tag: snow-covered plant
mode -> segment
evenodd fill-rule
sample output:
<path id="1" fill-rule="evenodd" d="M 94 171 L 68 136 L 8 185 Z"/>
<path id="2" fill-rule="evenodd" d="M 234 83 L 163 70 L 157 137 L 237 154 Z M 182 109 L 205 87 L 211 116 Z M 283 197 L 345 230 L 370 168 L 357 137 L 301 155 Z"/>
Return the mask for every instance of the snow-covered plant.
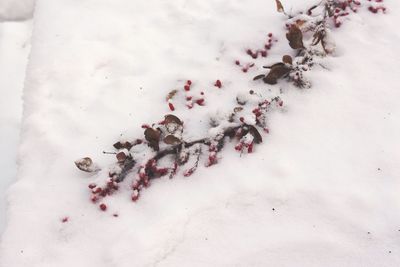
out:
<path id="1" fill-rule="evenodd" d="M 202 165 L 208 167 L 219 163 L 221 159 L 220 153 L 227 142 L 235 142 L 235 148 L 240 154 L 253 152 L 256 145 L 262 143 L 264 134 L 269 132 L 268 123 L 268 114 L 272 109 L 283 107 L 283 102 L 280 97 L 266 99 L 250 90 L 235 96 L 237 106 L 233 107 L 231 112 L 215 114 L 209 118 L 209 133 L 202 138 L 191 140 L 187 138 L 189 130 L 181 119 L 172 114 L 166 114 L 161 122 L 141 125 L 144 130 L 143 136 L 130 140 L 120 140 L 113 145 L 115 152 L 105 152 L 116 156 L 116 163 L 104 171 L 88 157 L 75 161 L 76 167 L 83 171 L 98 174 L 96 179 L 88 186 L 91 191 L 91 200 L 95 203 L 118 190 L 121 182 L 128 180 L 132 191 L 131 196 L 132 201 L 138 200 L 142 190 L 150 185 L 152 180 L 165 176 L 172 178 L 180 173 L 184 176 L 190 176 Z M 335 45 L 331 37 L 331 28 L 341 26 L 344 18 L 352 12 L 357 12 L 364 2 L 368 4 L 368 10 L 374 13 L 387 12 L 382 0 L 323 0 L 302 12 L 295 14 L 286 13 L 280 0 L 276 0 L 277 10 L 287 16 L 286 25 L 287 30 L 286 37 L 290 47 L 295 51 L 290 55 L 283 55 L 281 61 L 263 68 L 269 69 L 268 73 L 255 76 L 254 80 L 262 79 L 266 83 L 272 85 L 277 83 L 281 79 L 285 79 L 300 88 L 310 87 L 311 83 L 305 76 L 322 58 L 334 52 Z M 187 109 L 205 105 L 204 91 L 198 95 L 194 95 L 191 90 L 192 80 L 187 80 L 182 91 L 185 95 L 184 99 Z M 267 52 L 277 40 L 269 32 L 267 42 L 263 48 L 246 50 L 247 54 L 253 59 L 260 57 L 267 57 Z M 166 101 L 171 112 L 175 111 L 174 102 L 180 91 L 174 89 L 166 96 Z M 244 73 L 254 66 L 254 62 L 242 63 L 237 59 L 234 64 L 241 68 Z M 219 89 L 225 86 L 220 80 L 216 80 L 214 86 Z M 104 211 L 108 208 L 105 203 L 100 203 L 99 208 Z"/>

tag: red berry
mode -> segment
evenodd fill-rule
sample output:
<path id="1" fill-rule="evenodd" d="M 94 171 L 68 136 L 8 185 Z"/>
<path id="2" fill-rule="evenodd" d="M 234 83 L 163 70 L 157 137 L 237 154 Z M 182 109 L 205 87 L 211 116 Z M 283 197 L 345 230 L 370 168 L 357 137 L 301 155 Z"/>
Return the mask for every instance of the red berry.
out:
<path id="1" fill-rule="evenodd" d="M 115 214 L 114 212 L 113 217 L 118 217 L 119 216 L 116 212 Z"/>
<path id="2" fill-rule="evenodd" d="M 262 57 L 266 57 L 267 55 L 267 51 L 263 50 L 262 52 L 261 50 L 261 55 Z"/>
<path id="3" fill-rule="evenodd" d="M 244 118 L 242 117 L 240 117 L 239 120 L 243 123 L 244 122 Z"/>
<path id="4" fill-rule="evenodd" d="M 219 80 L 217 80 L 214 85 L 215 86 L 219 88 L 223 87 L 222 86 L 222 82 Z"/>
<path id="5" fill-rule="evenodd" d="M 203 90 L 202 92 L 200 92 L 201 95 L 205 95 L 204 94 Z"/>
<path id="6" fill-rule="evenodd" d="M 64 223 L 68 222 L 69 218 L 70 217 L 66 217 L 62 218 L 61 222 L 62 220 L 62 223 Z"/>
<path id="7" fill-rule="evenodd" d="M 240 61 L 238 60 L 236 60 L 235 63 L 236 65 L 240 65 Z"/>
<path id="8" fill-rule="evenodd" d="M 186 91 L 190 91 L 190 84 L 189 86 L 188 84 L 184 86 L 184 90 Z"/>
<path id="9" fill-rule="evenodd" d="M 196 99 L 196 103 L 201 106 L 205 105 L 204 104 L 204 99 L 202 98 L 197 100 Z"/>
<path id="10" fill-rule="evenodd" d="M 176 110 L 175 109 L 173 104 L 172 103 L 168 103 L 169 109 L 172 111 Z"/>
<path id="11" fill-rule="evenodd" d="M 99 207 L 102 211 L 106 211 L 107 207 L 104 203 L 101 203 L 99 206 Z"/>
<path id="12" fill-rule="evenodd" d="M 94 183 L 92 183 L 87 186 L 91 189 L 94 189 L 97 185 Z"/>
<path id="13" fill-rule="evenodd" d="M 269 33 L 268 36 L 269 37 L 271 38 L 273 35 L 272 33 Z"/>
<path id="14" fill-rule="evenodd" d="M 186 99 L 188 101 L 192 100 L 192 96 L 187 96 Z"/>
<path id="15" fill-rule="evenodd" d="M 242 70 L 245 74 L 248 70 L 248 68 L 242 68 Z"/>
<path id="16" fill-rule="evenodd" d="M 192 83 L 191 79 L 190 81 L 189 79 L 187 82 L 187 86 L 188 84 L 190 86 Z"/>
<path id="17" fill-rule="evenodd" d="M 131 197 L 131 200 L 135 202 L 136 201 L 138 200 L 139 196 L 139 194 L 137 193 L 133 193 Z"/>
<path id="18" fill-rule="evenodd" d="M 251 143 L 248 147 L 248 153 L 252 153 L 253 151 L 253 143 Z"/>

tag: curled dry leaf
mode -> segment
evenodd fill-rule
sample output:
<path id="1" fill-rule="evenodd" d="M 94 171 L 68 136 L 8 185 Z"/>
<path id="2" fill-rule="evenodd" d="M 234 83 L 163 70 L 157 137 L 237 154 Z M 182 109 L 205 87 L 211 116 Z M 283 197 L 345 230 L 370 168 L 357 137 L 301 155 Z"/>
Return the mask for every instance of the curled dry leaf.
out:
<path id="1" fill-rule="evenodd" d="M 237 113 L 243 110 L 243 107 L 235 107 L 234 110 L 235 113 Z"/>
<path id="2" fill-rule="evenodd" d="M 93 162 L 91 158 L 87 157 L 81 159 L 79 159 L 75 161 L 75 163 L 76 167 L 82 171 L 87 172 L 96 172 L 100 170 Z"/>
<path id="3" fill-rule="evenodd" d="M 169 135 L 165 137 L 163 141 L 165 141 L 163 142 L 169 145 L 176 145 L 181 143 L 181 140 L 175 136 L 173 135 Z"/>
<path id="4" fill-rule="evenodd" d="M 147 128 L 144 133 L 145 137 L 146 141 L 147 140 L 150 147 L 157 151 L 159 150 L 159 146 L 160 136 L 161 134 L 159 130 L 151 128 Z"/>
<path id="5" fill-rule="evenodd" d="M 264 82 L 272 85 L 277 83 L 277 80 L 283 77 L 288 74 L 291 70 L 291 68 L 290 68 L 283 63 L 276 63 L 278 64 L 274 64 L 271 69 L 267 76 L 264 78 L 263 79 Z"/>
<path id="6" fill-rule="evenodd" d="M 170 114 L 164 116 L 164 120 L 165 124 L 174 123 L 178 124 L 179 125 L 183 125 L 183 123 L 177 116 Z"/>
<path id="7" fill-rule="evenodd" d="M 291 65 L 292 65 L 293 61 L 291 56 L 289 55 L 284 55 L 282 58 L 283 63 L 285 63 Z"/>
<path id="8" fill-rule="evenodd" d="M 169 92 L 166 98 L 167 101 L 170 100 L 177 94 L 178 90 L 171 90 L 173 91 Z"/>
<path id="9" fill-rule="evenodd" d="M 294 25 L 293 24 L 290 28 L 289 32 L 286 34 L 286 38 L 288 39 L 290 47 L 294 49 L 302 49 L 304 48 L 303 41 L 303 36 L 301 31 L 298 26 Z"/>
<path id="10" fill-rule="evenodd" d="M 266 76 L 263 74 L 261 74 L 256 76 L 252 79 L 255 80 L 257 80 L 262 79 Z"/>
<path id="11" fill-rule="evenodd" d="M 126 149 L 130 150 L 132 148 L 133 144 L 129 142 L 118 142 L 116 143 L 112 146 L 115 146 L 113 147 L 119 150 L 120 149 Z"/>
<path id="12" fill-rule="evenodd" d="M 282 4 L 280 0 L 275 0 L 276 2 L 277 11 L 281 13 L 284 13 L 284 9 Z"/>

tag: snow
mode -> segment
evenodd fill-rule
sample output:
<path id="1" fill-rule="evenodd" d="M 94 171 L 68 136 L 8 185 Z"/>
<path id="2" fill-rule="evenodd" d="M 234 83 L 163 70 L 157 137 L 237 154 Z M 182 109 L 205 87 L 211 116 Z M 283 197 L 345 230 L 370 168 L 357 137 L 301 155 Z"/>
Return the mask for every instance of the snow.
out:
<path id="1" fill-rule="evenodd" d="M 21 98 L 26 65 L 30 46 L 29 41 L 31 26 L 31 21 L 23 22 L 6 22 L 0 23 L 0 85 L 1 83 L 0 92 L 1 96 L 0 101 L 0 151 L 2 151 L 0 158 L 0 168 L 2 172 L 0 179 L 0 233 L 2 233 L 5 226 L 6 189 L 15 178 L 16 172 L 16 166 L 17 148 L 19 140 L 19 129 L 22 112 L 22 103 Z"/>
<path id="2" fill-rule="evenodd" d="M 19 20 L 26 20 L 32 18 L 33 11 L 35 2 L 35 0 L 1 0 L 0 5 L 0 21 Z"/>
<path id="3" fill-rule="evenodd" d="M 309 76 L 314 87 L 304 90 L 293 89 L 283 82 L 273 87 L 250 80 L 262 71 L 262 66 L 279 61 L 282 54 L 293 53 L 285 41 L 284 18 L 276 12 L 274 1 L 179 0 L 166 2 L 161 0 L 137 1 L 98 1 L 37 0 L 31 52 L 25 81 L 24 109 L 19 157 L 18 181 L 9 188 L 8 199 L 10 203 L 7 229 L 3 234 L 0 253 L 0 266 L 86 266 L 317 266 L 400 266 L 400 210 L 398 161 L 400 157 L 399 91 L 396 71 L 399 57 L 394 51 L 400 39 L 396 24 L 400 3 L 387 2 L 388 13 L 374 15 L 365 10 L 354 15 L 332 34 L 338 48 L 335 56 L 323 60 L 325 68 L 314 68 Z M 130 202 L 129 182 L 123 184 L 120 191 L 104 200 L 108 208 L 104 213 L 89 201 L 88 185 L 94 178 L 75 169 L 74 160 L 89 155 L 100 166 L 111 164 L 115 158 L 100 151 L 112 149 L 112 144 L 122 138 L 134 138 L 142 135 L 141 124 L 160 121 L 169 111 L 165 98 L 172 89 L 179 89 L 181 93 L 174 101 L 177 116 L 185 122 L 186 138 L 202 137 L 207 131 L 208 115 L 234 109 L 236 95 L 251 89 L 265 96 L 280 96 L 286 105 L 282 112 L 274 111 L 269 118 L 270 133 L 252 154 L 240 156 L 230 144 L 221 155 L 220 164 L 207 168 L 200 166 L 190 178 L 159 179 L 144 191 L 137 203 Z M 258 48 L 270 31 L 278 40 L 267 59 L 257 59 L 255 67 L 245 74 L 233 63 L 251 61 L 244 51 L 248 48 Z M 185 108 L 183 87 L 187 79 L 192 80 L 191 92 L 196 97 L 205 92 L 205 107 Z M 284 4 L 287 10 L 315 1 L 299 0 Z M 213 85 L 218 78 L 224 86 L 220 90 Z"/>

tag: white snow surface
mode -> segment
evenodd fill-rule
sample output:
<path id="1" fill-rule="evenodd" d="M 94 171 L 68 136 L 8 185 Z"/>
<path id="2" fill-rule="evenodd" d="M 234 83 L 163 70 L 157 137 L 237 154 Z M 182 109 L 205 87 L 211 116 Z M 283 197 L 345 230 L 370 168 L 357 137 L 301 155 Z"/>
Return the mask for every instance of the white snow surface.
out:
<path id="1" fill-rule="evenodd" d="M 0 23 L 0 92 L 1 96 L 0 101 L 0 151 L 2 151 L 0 158 L 0 168 L 2 171 L 0 177 L 0 233 L 2 233 L 5 226 L 6 194 L 6 190 L 15 178 L 17 165 L 16 163 L 19 134 L 20 122 L 22 115 L 22 92 L 26 66 L 28 59 L 28 54 L 30 46 L 29 42 L 31 27 L 31 21 L 25 21 L 23 22 L 4 22 Z"/>
<path id="2" fill-rule="evenodd" d="M 0 3 L 0 21 L 19 20 L 26 20 L 31 18 L 32 17 L 34 8 L 35 0 L 1 0 Z"/>
<path id="3" fill-rule="evenodd" d="M 250 80 L 262 71 L 262 66 L 279 60 L 282 54 L 293 53 L 285 41 L 284 18 L 275 11 L 275 1 L 202 0 L 147 1 L 125 0 L 105 1 L 37 0 L 31 53 L 24 88 L 24 106 L 17 181 L 8 192 L 9 207 L 8 226 L 1 240 L 0 266 L 60 267 L 67 266 L 101 267 L 152 266 L 400 266 L 400 172 L 398 166 L 400 155 L 400 132 L 399 79 L 397 67 L 400 58 L 396 50 L 400 40 L 397 24 L 400 4 L 394 1 L 387 2 L 388 13 L 375 15 L 365 10 L 353 15 L 333 35 L 337 45 L 336 56 L 324 59 L 325 68 L 314 68 L 309 76 L 314 86 L 304 91 L 289 87 L 285 81 L 273 87 Z M 286 105 L 284 111 L 271 113 L 269 119 L 270 132 L 252 154 L 239 156 L 230 145 L 221 154 L 220 163 L 209 168 L 201 167 L 189 179 L 179 175 L 170 181 L 167 177 L 152 182 L 152 186 L 143 191 L 137 204 L 130 200 L 129 180 L 116 194 L 105 199 L 108 209 L 103 212 L 90 202 L 87 184 L 94 178 L 77 170 L 72 162 L 82 156 L 91 156 L 101 167 L 114 162 L 114 157 L 101 154 L 101 150 L 111 150 L 113 143 L 121 138 L 133 138 L 142 136 L 141 124 L 160 121 L 169 111 L 164 99 L 170 90 L 182 87 L 186 79 L 192 79 L 192 93 L 205 92 L 206 105 L 189 110 L 177 99 L 175 112 L 185 123 L 188 139 L 202 136 L 207 130 L 207 117 L 218 110 L 229 111 L 235 106 L 235 95 L 252 89 L 266 96 L 280 95 Z M 255 60 L 257 66 L 244 75 L 234 64 L 235 59 L 251 61 L 244 51 L 262 44 L 270 31 L 279 39 L 268 58 Z M 315 1 L 284 1 L 286 9 L 296 9 Z M 212 85 L 219 78 L 224 86 L 219 90 Z M 60 222 L 68 216 L 68 223 Z"/>

